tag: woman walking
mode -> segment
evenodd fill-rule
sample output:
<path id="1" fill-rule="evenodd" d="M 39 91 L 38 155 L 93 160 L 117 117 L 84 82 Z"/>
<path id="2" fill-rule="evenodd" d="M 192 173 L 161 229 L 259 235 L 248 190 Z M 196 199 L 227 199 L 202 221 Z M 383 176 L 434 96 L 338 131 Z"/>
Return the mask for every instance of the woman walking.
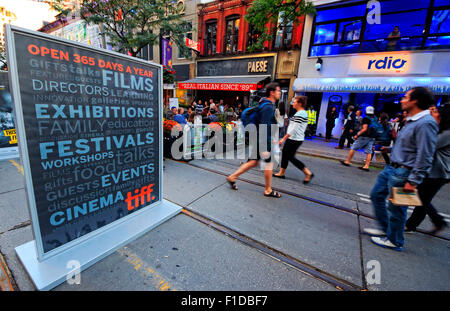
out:
<path id="1" fill-rule="evenodd" d="M 450 181 L 450 102 L 444 105 L 439 107 L 437 112 L 433 112 L 431 113 L 439 124 L 439 134 L 432 168 L 428 176 L 418 187 L 418 192 L 422 202 L 422 206 L 417 206 L 414 210 L 412 214 L 406 222 L 405 232 L 414 232 L 416 229 L 428 214 L 435 227 L 432 232 L 435 234 L 445 228 L 447 224 L 443 217 L 438 213 L 431 203 L 431 202 L 434 197 L 443 186 Z"/>
<path id="2" fill-rule="evenodd" d="M 336 107 L 334 106 L 333 106 L 326 116 L 327 121 L 326 122 L 326 137 L 325 142 L 329 142 L 330 140 L 332 131 L 335 126 L 335 120 L 338 116 Z"/>
<path id="3" fill-rule="evenodd" d="M 302 170 L 305 175 L 304 184 L 308 184 L 314 176 L 314 175 L 302 162 L 295 158 L 296 152 L 303 142 L 305 137 L 305 132 L 308 122 L 308 115 L 305 109 L 307 101 L 307 96 L 296 96 L 293 103 L 293 108 L 297 111 L 290 121 L 286 135 L 279 141 L 280 147 L 284 142 L 282 153 L 281 168 L 278 174 L 274 174 L 273 176 L 279 178 L 285 178 L 284 174 L 287 168 L 289 161 L 293 163 L 298 169 Z"/>

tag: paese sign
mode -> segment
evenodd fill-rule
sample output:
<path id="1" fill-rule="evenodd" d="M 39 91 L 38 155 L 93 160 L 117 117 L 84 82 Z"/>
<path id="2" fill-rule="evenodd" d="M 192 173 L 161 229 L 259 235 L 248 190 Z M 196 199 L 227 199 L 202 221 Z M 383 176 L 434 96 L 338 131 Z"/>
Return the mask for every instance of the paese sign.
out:
<path id="1" fill-rule="evenodd" d="M 264 75 L 273 75 L 274 67 L 274 56 L 264 56 L 262 57 L 257 56 L 250 58 L 236 58 L 223 60 L 205 61 L 197 61 L 197 77 L 206 76 L 233 76 Z"/>
<path id="2" fill-rule="evenodd" d="M 10 54 L 11 76 L 15 90 L 16 115 L 21 124 L 18 130 L 22 160 L 24 164 L 28 195 L 38 253 L 41 258 L 86 235 L 91 234 L 135 212 L 149 207 L 162 199 L 160 180 L 160 143 L 161 139 L 160 124 L 160 66 L 103 50 L 97 50 L 63 40 L 17 30 L 11 30 L 8 40 Z"/>
<path id="3" fill-rule="evenodd" d="M 374 55 L 356 56 L 352 57 L 348 73 L 350 75 L 397 75 L 420 74 L 427 74 L 429 73 L 433 55 L 431 54 L 417 53 L 382 53 L 384 54 Z"/>

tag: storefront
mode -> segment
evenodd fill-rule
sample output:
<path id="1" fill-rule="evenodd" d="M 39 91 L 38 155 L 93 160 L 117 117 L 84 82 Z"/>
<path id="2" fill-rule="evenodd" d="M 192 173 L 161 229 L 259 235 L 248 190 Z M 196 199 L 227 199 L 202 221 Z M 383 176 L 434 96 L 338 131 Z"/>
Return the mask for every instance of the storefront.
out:
<path id="1" fill-rule="evenodd" d="M 13 105 L 9 87 L 8 72 L 4 71 L 0 71 L 0 159 L 15 158 L 19 156 L 17 146 L 17 139 L 14 116 Z"/>
<path id="2" fill-rule="evenodd" d="M 374 106 L 376 113 L 386 112 L 392 117 L 401 110 L 400 102 L 403 95 L 411 88 L 417 86 L 428 86 L 435 94 L 438 104 L 448 102 L 450 93 L 450 53 L 446 45 L 432 45 L 434 41 L 444 42 L 446 30 L 449 24 L 443 13 L 448 13 L 448 7 L 443 6 L 442 1 L 411 0 L 410 8 L 406 8 L 398 2 L 381 0 L 381 18 L 386 23 L 374 24 L 368 22 L 370 10 L 366 10 L 367 2 L 331 1 L 328 5 L 317 6 L 317 15 L 313 17 L 309 16 L 305 18 L 305 30 L 303 37 L 311 39 L 303 41 L 298 76 L 294 83 L 293 89 L 296 94 L 308 95 L 308 104 L 313 105 L 318 113 L 316 136 L 325 136 L 326 128 L 326 114 L 334 105 L 340 113 L 332 133 L 334 137 L 339 137 L 348 106 L 352 105 L 364 111 L 366 106 Z M 392 29 L 397 27 L 400 31 L 393 40 Z M 387 23 L 394 20 L 395 24 Z"/>
<path id="3" fill-rule="evenodd" d="M 194 96 L 197 100 L 208 101 L 212 99 L 217 103 L 222 99 L 225 105 L 232 105 L 236 103 L 240 103 L 246 106 L 250 104 L 251 95 L 255 92 L 263 88 L 270 81 L 274 78 L 276 59 L 276 53 L 268 53 L 266 54 L 261 54 L 241 56 L 219 59 L 207 59 L 197 60 L 197 77 L 189 80 L 184 81 L 178 84 L 179 89 L 194 90 Z"/>

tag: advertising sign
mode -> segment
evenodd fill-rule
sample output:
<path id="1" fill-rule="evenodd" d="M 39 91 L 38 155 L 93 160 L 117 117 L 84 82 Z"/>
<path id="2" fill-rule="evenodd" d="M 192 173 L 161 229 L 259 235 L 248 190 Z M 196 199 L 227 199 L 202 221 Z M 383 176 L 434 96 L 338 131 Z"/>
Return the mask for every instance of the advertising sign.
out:
<path id="1" fill-rule="evenodd" d="M 275 55 L 264 54 L 260 56 L 238 58 L 209 61 L 197 61 L 197 77 L 210 76 L 248 76 L 269 75 L 273 76 L 275 67 Z"/>
<path id="2" fill-rule="evenodd" d="M 258 84 L 234 83 L 179 83 L 179 88 L 182 89 L 206 90 L 210 90 L 231 91 L 244 91 L 257 90 L 258 88 Z"/>
<path id="3" fill-rule="evenodd" d="M 194 51 L 200 52 L 200 46 L 198 42 L 192 40 L 187 37 L 186 38 L 186 46 L 191 49 L 196 50 Z"/>
<path id="4" fill-rule="evenodd" d="M 425 53 L 418 54 L 410 53 L 383 53 L 378 55 L 352 56 L 348 74 L 351 75 L 394 75 L 417 74 L 427 74 L 429 73 L 433 55 Z"/>
<path id="5" fill-rule="evenodd" d="M 80 239 L 95 235 L 100 230 L 110 228 L 113 223 L 123 221 L 132 214 L 149 208 L 161 200 L 161 119 L 160 112 L 161 66 L 104 50 L 99 50 L 33 32 L 17 31 L 13 29 L 8 39 L 8 47 L 14 91 L 14 96 L 22 161 L 24 166 L 30 210 L 39 259 L 75 243 Z"/>
<path id="6" fill-rule="evenodd" d="M 169 39 L 162 38 L 162 43 L 163 43 L 162 47 L 163 55 L 163 65 L 166 66 L 172 67 L 172 42 L 169 41 Z"/>

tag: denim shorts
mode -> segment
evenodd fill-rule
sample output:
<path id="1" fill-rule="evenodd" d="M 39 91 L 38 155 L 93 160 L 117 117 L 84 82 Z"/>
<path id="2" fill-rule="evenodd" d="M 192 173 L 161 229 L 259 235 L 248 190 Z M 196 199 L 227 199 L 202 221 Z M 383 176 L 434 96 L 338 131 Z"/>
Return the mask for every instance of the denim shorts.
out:
<path id="1" fill-rule="evenodd" d="M 352 150 L 356 150 L 363 149 L 365 154 L 370 154 L 372 153 L 372 149 L 374 142 L 374 138 L 366 137 L 360 136 L 362 137 L 358 137 L 356 141 L 352 144 L 351 148 Z"/>

